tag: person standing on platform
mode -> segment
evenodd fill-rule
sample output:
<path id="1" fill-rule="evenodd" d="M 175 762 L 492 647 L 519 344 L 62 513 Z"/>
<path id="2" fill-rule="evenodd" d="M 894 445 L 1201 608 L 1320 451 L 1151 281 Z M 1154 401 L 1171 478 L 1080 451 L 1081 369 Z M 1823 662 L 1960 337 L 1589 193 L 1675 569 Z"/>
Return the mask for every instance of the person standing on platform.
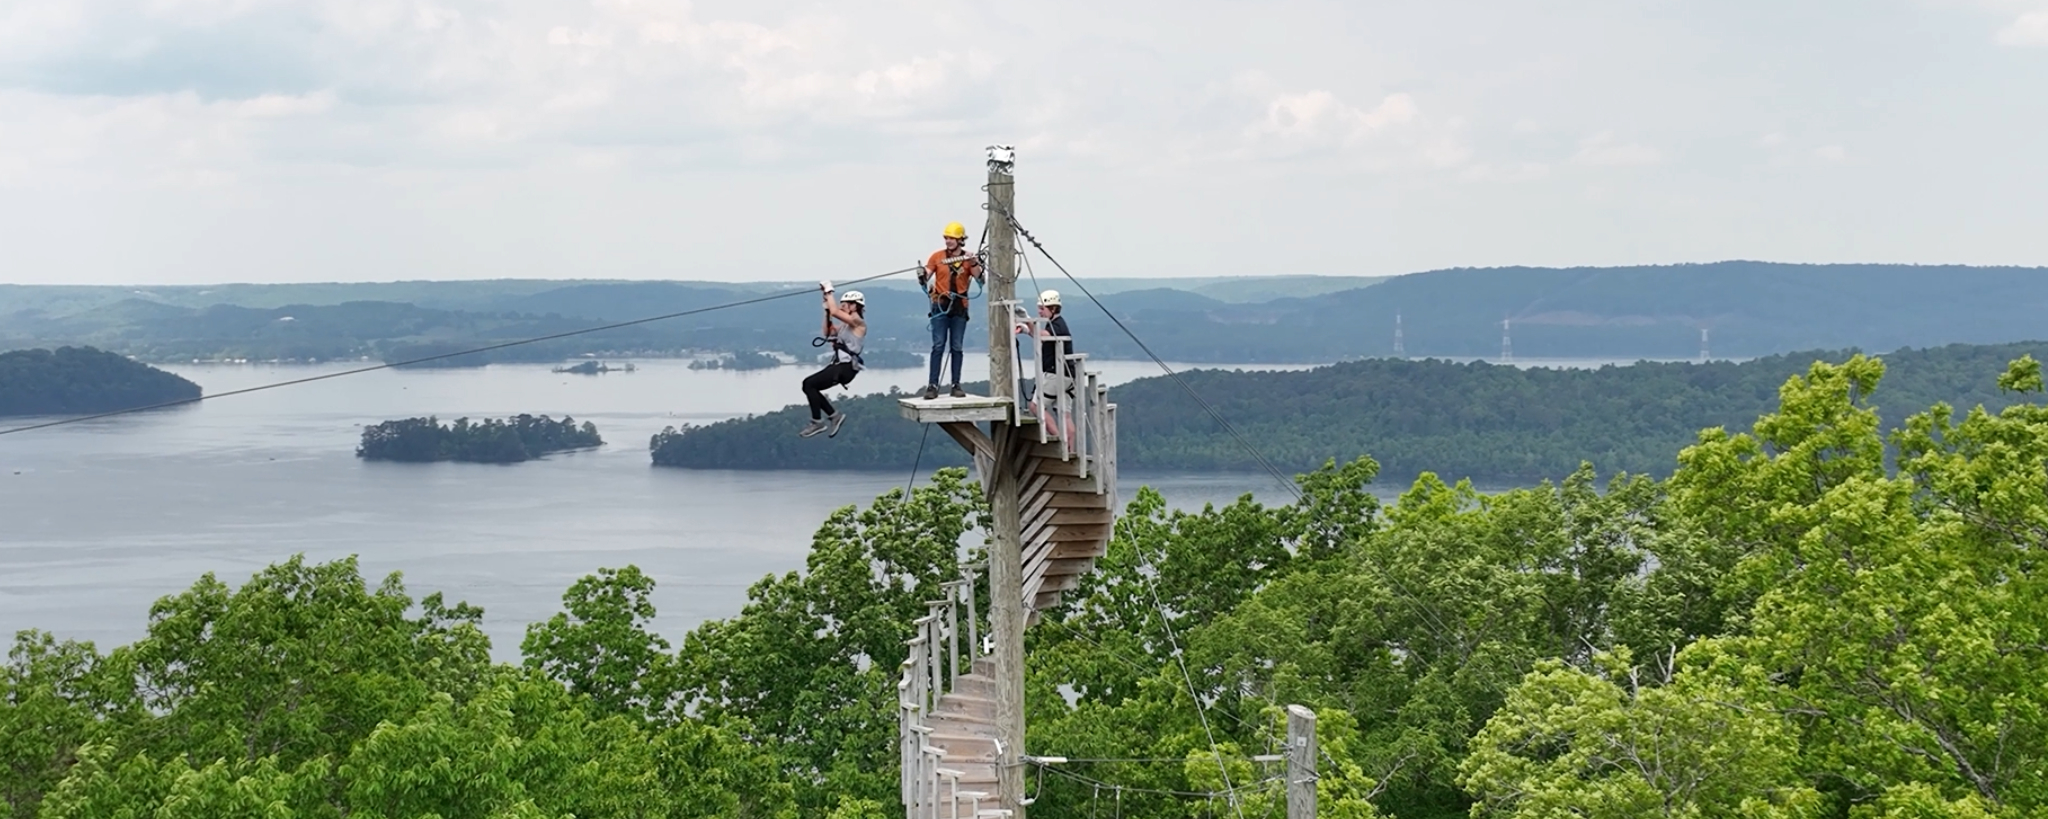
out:
<path id="1" fill-rule="evenodd" d="M 947 225 L 943 232 L 944 248 L 931 254 L 919 276 L 920 285 L 926 290 L 930 300 L 929 318 L 932 340 L 928 385 L 923 394 L 925 400 L 937 399 L 940 391 L 941 366 L 946 355 L 950 354 L 951 371 L 950 396 L 958 398 L 966 395 L 960 386 L 965 332 L 969 317 L 969 284 L 983 281 L 984 271 L 975 256 L 964 248 L 966 232 L 962 224 L 955 222 Z"/>

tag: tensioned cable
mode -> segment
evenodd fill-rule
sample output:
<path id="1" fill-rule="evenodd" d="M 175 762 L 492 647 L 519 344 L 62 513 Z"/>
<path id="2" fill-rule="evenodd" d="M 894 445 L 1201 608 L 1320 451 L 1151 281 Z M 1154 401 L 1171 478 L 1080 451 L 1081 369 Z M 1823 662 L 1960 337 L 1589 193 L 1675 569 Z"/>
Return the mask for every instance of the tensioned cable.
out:
<path id="1" fill-rule="evenodd" d="M 810 290 L 792 290 L 728 303 L 542 336 L 489 345 L 476 348 L 359 368 L 167 402 L 4 429 L 0 429 L 0 435 L 24 432 L 145 411 L 184 405 L 212 399 L 239 395 L 411 365 L 616 329 L 771 301 L 814 292 Z M 842 282 L 846 285 L 858 284 L 924 269 L 920 265 Z"/>
<path id="2" fill-rule="evenodd" d="M 1271 476 L 1291 493 L 1298 503 L 1305 499 L 1304 493 L 1294 482 L 1286 478 L 1263 454 L 1260 450 L 1241 434 L 1209 404 L 1176 372 L 1095 296 L 1068 270 L 1009 212 L 1003 210 L 1002 215 L 1011 227 L 1043 255 L 1116 325 L 1193 399 L 1249 453 L 1262 465 Z M 1401 592 L 1418 603 L 1417 608 L 1425 617 L 1436 623 L 1440 631 L 1447 630 L 1428 608 L 1419 604 L 1420 598 L 1394 579 Z M 1151 590 L 1164 624 L 1166 613 L 1158 601 L 1156 584 Z M 1184 662 L 1178 655 L 1179 648 L 1175 645 L 1176 659 L 1185 678 L 1188 674 Z M 1194 693 L 1190 676 L 1188 681 L 1191 697 Z M 1198 716 L 1203 711 L 1197 697 Z M 1237 719 L 1240 725 L 1252 727 L 1241 719 Z M 1268 705 L 1278 705 L 1269 699 Z M 1323 756 L 1328 759 L 1328 754 L 1324 751 Z M 1097 643 L 1098 648 L 1107 648 Z M 1171 627 L 1167 626 L 1171 638 Z M 1030 270 L 1027 260 L 1026 270 Z M 1226 712 L 1226 716 L 1236 716 Z"/>
<path id="3" fill-rule="evenodd" d="M 1298 501 L 1302 498 L 1302 491 L 1276 467 L 1189 384 L 1132 331 L 1053 256 L 1044 247 L 1012 214 L 1004 211 L 1002 215 L 1015 230 L 1052 263 L 1092 302 L 1149 357 L 1222 427 L 1279 483 L 1288 489 Z"/>

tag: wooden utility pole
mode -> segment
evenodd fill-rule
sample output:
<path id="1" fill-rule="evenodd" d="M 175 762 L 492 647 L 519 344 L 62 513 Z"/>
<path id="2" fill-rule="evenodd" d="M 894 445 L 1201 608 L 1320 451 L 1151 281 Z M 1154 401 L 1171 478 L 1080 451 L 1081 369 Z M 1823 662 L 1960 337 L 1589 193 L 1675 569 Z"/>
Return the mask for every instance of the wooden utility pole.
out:
<path id="1" fill-rule="evenodd" d="M 1288 730 L 1286 754 L 1287 768 L 1287 819 L 1312 819 L 1316 816 L 1317 782 L 1316 764 L 1318 755 L 1315 729 L 1316 717 L 1313 711 L 1301 705 L 1288 705 Z"/>
<path id="2" fill-rule="evenodd" d="M 1013 373 L 1013 316 L 1016 272 L 1015 233 L 1008 218 L 1014 207 L 1013 152 L 1007 145 L 989 147 L 987 192 L 992 228 L 987 238 L 989 268 L 985 288 L 988 303 L 990 396 L 1010 400 L 1007 420 L 992 421 L 993 463 L 986 476 L 994 523 L 990 559 L 991 621 L 995 650 L 998 795 L 1001 808 L 1010 811 L 1010 819 L 1024 819 L 1024 772 L 1021 767 L 1025 729 L 1023 702 L 1024 675 L 1023 634 L 1026 622 L 1023 597 L 1023 560 L 1021 542 L 1020 475 L 1024 438 L 1016 427 Z"/>

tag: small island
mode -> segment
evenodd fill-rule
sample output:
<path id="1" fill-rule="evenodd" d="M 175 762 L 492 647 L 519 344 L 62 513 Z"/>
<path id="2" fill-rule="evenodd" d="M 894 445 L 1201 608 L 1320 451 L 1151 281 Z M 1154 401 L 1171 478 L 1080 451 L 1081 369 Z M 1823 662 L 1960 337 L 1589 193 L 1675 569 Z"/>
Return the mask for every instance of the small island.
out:
<path id="1" fill-rule="evenodd" d="M 559 373 L 592 375 L 613 372 L 635 372 L 635 366 L 629 362 L 619 366 L 615 366 L 593 360 L 587 360 L 574 365 L 553 368 L 552 372 Z"/>
<path id="2" fill-rule="evenodd" d="M 66 347 L 54 349 L 29 349 L 0 353 L 0 416 L 80 414 L 112 412 L 200 398 L 201 386 L 184 378 L 119 355 L 90 347 Z"/>
<path id="3" fill-rule="evenodd" d="M 694 361 L 689 364 L 691 370 L 757 370 L 777 368 L 783 366 L 783 362 L 774 355 L 756 351 L 743 351 L 713 359 Z"/>
<path id="4" fill-rule="evenodd" d="M 523 414 L 504 420 L 488 419 L 476 424 L 463 417 L 446 426 L 433 417 L 388 421 L 364 428 L 356 456 L 368 460 L 411 462 L 455 461 L 482 463 L 517 463 L 537 458 L 549 453 L 602 446 L 603 441 L 593 423 L 584 422 L 580 427 L 567 415 L 558 422 L 547 417 Z"/>

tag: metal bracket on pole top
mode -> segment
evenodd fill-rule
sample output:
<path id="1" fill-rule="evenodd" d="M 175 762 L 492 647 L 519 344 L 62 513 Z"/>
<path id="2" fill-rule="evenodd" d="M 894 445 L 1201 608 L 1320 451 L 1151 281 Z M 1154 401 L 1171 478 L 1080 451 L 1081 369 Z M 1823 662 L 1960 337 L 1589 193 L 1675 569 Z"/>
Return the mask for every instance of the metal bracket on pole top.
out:
<path id="1" fill-rule="evenodd" d="M 1013 146 L 1007 145 L 991 145 L 987 147 L 988 164 L 991 170 L 1008 173 L 1013 169 L 1015 158 L 1015 151 Z"/>

